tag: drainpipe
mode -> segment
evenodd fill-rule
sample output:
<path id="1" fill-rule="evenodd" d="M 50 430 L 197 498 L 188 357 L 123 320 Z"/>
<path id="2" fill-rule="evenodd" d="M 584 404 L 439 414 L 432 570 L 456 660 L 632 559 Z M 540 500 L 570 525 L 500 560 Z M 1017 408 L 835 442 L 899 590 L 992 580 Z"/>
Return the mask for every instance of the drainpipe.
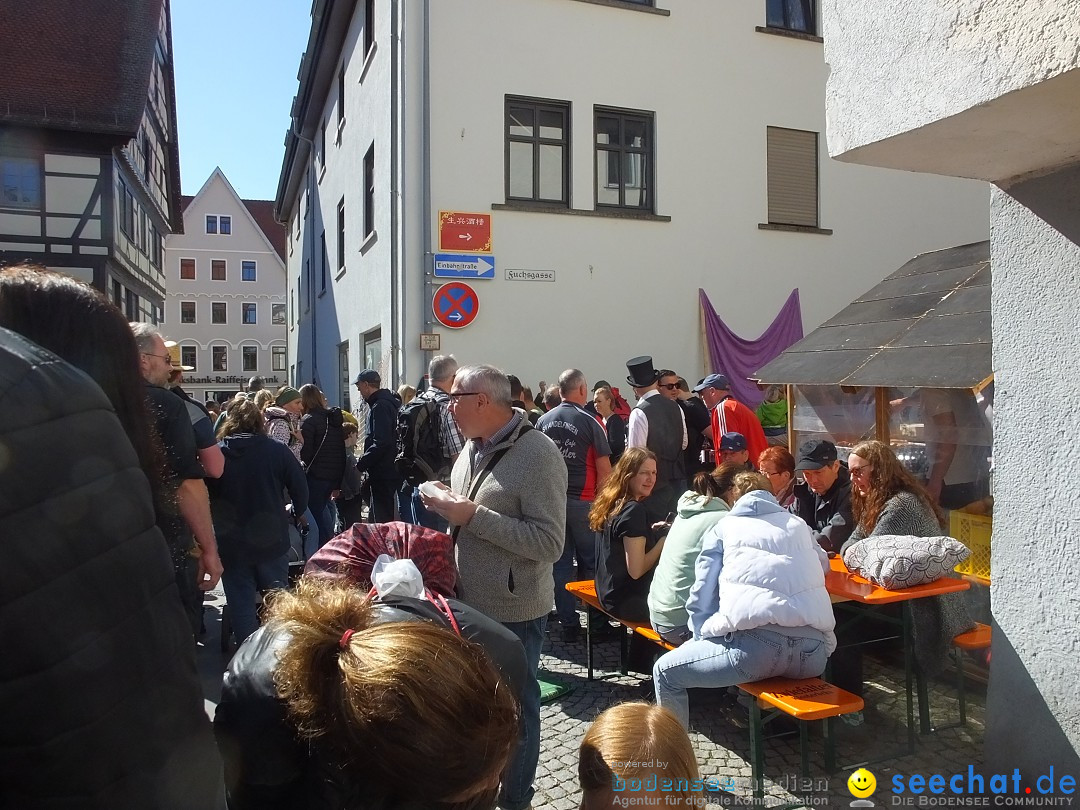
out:
<path id="1" fill-rule="evenodd" d="M 430 47 L 431 9 L 430 0 L 424 0 L 423 11 L 423 55 L 422 124 L 422 209 L 420 219 L 423 236 L 424 251 L 423 262 L 423 292 L 420 297 L 421 317 L 424 332 L 432 332 L 433 324 L 430 303 L 434 294 L 432 270 L 433 266 L 433 249 L 431 233 L 432 186 L 431 177 L 431 149 L 430 145 L 431 125 L 431 70 Z M 427 365 L 431 358 L 431 352 L 427 349 L 423 354 L 423 374 L 427 372 Z"/>
<path id="2" fill-rule="evenodd" d="M 400 178 L 401 150 L 400 143 L 402 102 L 400 92 L 403 69 L 402 51 L 403 11 L 400 0 L 391 0 L 391 152 L 390 171 L 391 227 L 390 326 L 391 362 L 390 379 L 394 381 L 393 389 L 400 383 L 399 374 L 404 368 L 403 349 L 405 322 L 404 309 L 399 298 L 404 292 L 406 286 L 403 282 L 405 274 L 402 218 L 401 213 L 401 185 Z"/>

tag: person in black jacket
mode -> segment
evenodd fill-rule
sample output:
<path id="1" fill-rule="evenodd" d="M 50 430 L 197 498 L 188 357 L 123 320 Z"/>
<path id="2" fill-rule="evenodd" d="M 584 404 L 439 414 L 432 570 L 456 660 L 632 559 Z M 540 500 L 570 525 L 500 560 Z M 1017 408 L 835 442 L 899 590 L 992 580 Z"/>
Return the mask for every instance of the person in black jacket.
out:
<path id="1" fill-rule="evenodd" d="M 357 462 L 357 471 L 368 473 L 371 498 L 368 522 L 377 523 L 395 521 L 396 492 L 402 483 L 395 467 L 397 415 L 402 403 L 394 392 L 381 387 L 381 378 L 377 371 L 365 368 L 355 379 L 356 388 L 370 407 L 363 453 Z"/>
<path id="2" fill-rule="evenodd" d="M 812 530 L 815 540 L 829 553 L 838 553 L 853 531 L 854 526 L 851 503 L 851 481 L 846 465 L 838 461 L 836 447 L 831 441 L 819 439 L 805 441 L 799 448 L 796 457 L 796 471 L 802 471 L 804 480 L 794 485 L 794 501 L 790 509 L 792 513 L 803 519 Z"/>
<path id="3" fill-rule="evenodd" d="M 300 426 L 303 442 L 300 457 L 307 474 L 309 497 L 309 507 L 318 525 L 319 545 L 325 544 L 333 535 L 334 518 L 330 501 L 333 493 L 339 490 L 344 472 L 346 454 L 342 429 L 343 417 L 340 408 L 327 408 L 325 396 L 315 384 L 306 384 L 299 389 L 305 414 L 301 419 Z"/>
<path id="4" fill-rule="evenodd" d="M 525 655 L 517 638 L 493 621 L 453 600 L 441 600 L 454 620 L 429 600 L 395 596 L 374 602 L 352 583 L 308 574 L 299 581 L 295 592 L 278 592 L 271 601 L 267 624 L 254 633 L 234 656 L 225 675 L 214 727 L 225 765 L 230 810 L 394 810 L 407 808 L 484 809 L 494 807 L 502 771 L 517 738 L 519 691 L 525 675 Z"/>
<path id="5" fill-rule="evenodd" d="M 0 474 L 0 595 L 0 636 L 10 652 L 0 658 L 0 807 L 111 810 L 171 810 L 221 806 L 221 774 L 202 700 L 190 630 L 180 603 L 166 544 L 156 525 L 151 483 L 123 427 L 134 427 L 134 446 L 153 457 L 152 435 L 143 395 L 134 340 L 120 312 L 82 282 L 42 272 L 36 281 L 20 268 L 35 304 L 9 294 L 10 273 L 0 273 L 0 325 L 14 298 L 20 311 L 53 315 L 40 321 L 40 329 L 53 328 L 56 347 L 64 350 L 67 335 L 113 357 L 96 368 L 129 369 L 120 379 L 103 375 L 104 388 L 115 396 L 120 418 L 92 377 L 14 332 L 0 327 L 0 446 L 5 450 Z"/>
<path id="6" fill-rule="evenodd" d="M 249 400 L 236 404 L 220 429 L 220 446 L 225 459 L 222 477 L 208 481 L 214 524 L 224 569 L 222 582 L 229 605 L 233 632 L 239 644 L 259 627 L 255 601 L 257 592 L 287 587 L 290 541 L 284 490 L 288 492 L 295 514 L 303 516 L 307 509 L 308 487 L 302 468 L 288 448 L 263 433 L 264 419 L 257 405 Z"/>

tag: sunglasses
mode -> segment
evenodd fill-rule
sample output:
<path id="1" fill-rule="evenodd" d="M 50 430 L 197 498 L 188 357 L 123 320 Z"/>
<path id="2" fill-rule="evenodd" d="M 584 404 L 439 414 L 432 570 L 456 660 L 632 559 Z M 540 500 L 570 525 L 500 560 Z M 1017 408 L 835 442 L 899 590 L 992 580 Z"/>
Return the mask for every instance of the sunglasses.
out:
<path id="1" fill-rule="evenodd" d="M 670 383 L 668 384 L 660 384 L 660 387 L 670 390 L 674 390 L 678 388 L 678 383 Z"/>

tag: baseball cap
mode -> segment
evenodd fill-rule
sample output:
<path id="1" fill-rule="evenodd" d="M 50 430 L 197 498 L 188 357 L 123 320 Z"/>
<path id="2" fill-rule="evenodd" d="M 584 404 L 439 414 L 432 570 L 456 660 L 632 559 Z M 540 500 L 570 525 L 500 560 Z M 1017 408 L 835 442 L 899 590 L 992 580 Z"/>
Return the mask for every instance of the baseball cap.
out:
<path id="1" fill-rule="evenodd" d="M 820 439 L 811 439 L 799 446 L 796 458 L 796 471 L 820 469 L 831 464 L 837 460 L 837 453 L 835 445 L 831 441 Z"/>
<path id="2" fill-rule="evenodd" d="M 377 371 L 370 369 L 364 369 L 355 377 L 354 384 L 363 382 L 376 386 L 381 385 L 381 377 Z"/>
<path id="3" fill-rule="evenodd" d="M 730 388 L 728 378 L 723 374 L 715 373 L 705 376 L 693 389 L 693 393 L 699 393 L 707 388 L 714 388 L 720 390 L 726 390 Z"/>
<path id="4" fill-rule="evenodd" d="M 727 432 L 722 435 L 720 442 L 720 451 L 742 451 L 747 449 L 747 445 L 745 436 L 738 432 Z"/>

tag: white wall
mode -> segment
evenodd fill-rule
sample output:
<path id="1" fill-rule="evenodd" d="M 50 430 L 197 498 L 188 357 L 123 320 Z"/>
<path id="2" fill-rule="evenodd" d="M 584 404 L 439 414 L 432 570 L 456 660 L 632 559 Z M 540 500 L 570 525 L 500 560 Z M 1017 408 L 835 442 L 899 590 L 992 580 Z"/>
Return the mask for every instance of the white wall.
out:
<path id="1" fill-rule="evenodd" d="M 485 212 L 504 200 L 504 94 L 570 101 L 572 124 L 571 206 L 593 210 L 593 105 L 608 105 L 656 112 L 656 213 L 672 218 L 667 222 L 501 211 L 492 212 L 497 279 L 472 283 L 481 303 L 475 324 L 456 332 L 439 326 L 443 349 L 465 362 L 490 361 L 534 384 L 576 364 L 591 378 L 622 379 L 625 359 L 644 353 L 694 379 L 705 371 L 696 290 L 704 287 L 723 321 L 744 337 L 757 338 L 795 287 L 800 287 L 806 330 L 816 326 L 917 253 L 987 238 L 988 191 L 984 185 L 846 165 L 827 160 L 821 138 L 821 227 L 834 230 L 832 235 L 766 232 L 756 227 L 767 220 L 765 145 L 767 125 L 825 132 L 824 90 L 827 71 L 820 44 L 754 32 L 764 21 L 763 1 L 659 3 L 672 9 L 668 17 L 584 3 L 513 0 L 443 0 L 432 4 L 432 206 L 421 226 L 435 229 L 439 209 Z M 554 284 L 505 281 L 505 268 L 554 270 Z M 414 261 L 406 267 L 411 312 L 429 308 Z M 410 378 L 422 372 L 410 333 Z M 412 231 L 409 252 L 422 253 L 422 234 Z M 410 169 L 411 190 L 419 189 L 419 166 Z M 419 125 L 419 101 L 415 102 L 411 124 Z M 414 211 L 419 197 L 405 200 Z M 414 27 L 409 43 L 418 46 Z"/>

